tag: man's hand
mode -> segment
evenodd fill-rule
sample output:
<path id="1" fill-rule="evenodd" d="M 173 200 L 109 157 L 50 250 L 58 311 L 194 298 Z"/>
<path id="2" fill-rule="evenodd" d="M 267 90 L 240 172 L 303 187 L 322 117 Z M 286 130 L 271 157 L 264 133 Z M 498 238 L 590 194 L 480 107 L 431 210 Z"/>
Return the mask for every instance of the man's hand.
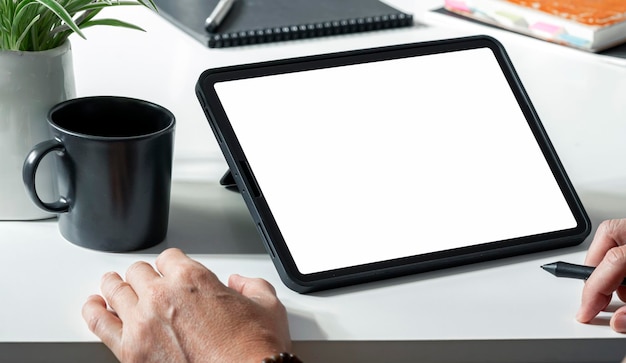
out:
<path id="1" fill-rule="evenodd" d="M 228 287 L 222 284 L 212 272 L 177 249 L 168 249 L 158 256 L 155 262 L 156 270 L 146 262 L 137 262 L 128 269 L 124 280 L 117 273 L 111 272 L 104 275 L 101 284 L 102 296 L 96 295 L 89 297 L 83 307 L 82 314 L 89 327 L 115 355 L 122 362 L 190 362 L 260 362 L 264 358 L 290 349 L 290 339 L 285 308 L 277 298 L 275 290 L 267 281 L 233 275 L 229 278 Z"/>

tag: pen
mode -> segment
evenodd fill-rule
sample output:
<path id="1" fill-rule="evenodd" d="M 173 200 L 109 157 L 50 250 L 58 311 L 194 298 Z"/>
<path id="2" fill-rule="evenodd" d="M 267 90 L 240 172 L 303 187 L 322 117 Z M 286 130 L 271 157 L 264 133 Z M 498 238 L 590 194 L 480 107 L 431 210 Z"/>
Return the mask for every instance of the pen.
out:
<path id="1" fill-rule="evenodd" d="M 573 278 L 576 279 L 587 280 L 591 274 L 595 269 L 594 267 L 573 264 L 560 261 L 558 262 L 546 264 L 541 266 L 541 268 L 557 277 Z M 621 284 L 622 286 L 626 286 L 626 277 Z"/>
<path id="2" fill-rule="evenodd" d="M 236 0 L 220 0 L 209 16 L 205 21 L 205 27 L 207 31 L 211 33 L 215 31 L 220 25 L 228 13 L 231 9 L 235 1 Z"/>

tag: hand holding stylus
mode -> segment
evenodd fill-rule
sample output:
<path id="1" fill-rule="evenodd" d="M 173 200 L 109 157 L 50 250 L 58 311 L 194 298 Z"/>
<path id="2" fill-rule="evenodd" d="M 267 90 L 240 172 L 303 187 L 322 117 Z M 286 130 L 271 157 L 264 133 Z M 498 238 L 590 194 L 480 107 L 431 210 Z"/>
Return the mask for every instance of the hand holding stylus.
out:
<path id="1" fill-rule="evenodd" d="M 612 298 L 613 292 L 617 292 L 618 296 L 622 301 L 626 301 L 626 286 L 620 286 L 626 275 L 626 219 L 604 221 L 599 226 L 586 256 L 585 265 L 592 266 L 597 266 L 587 280 L 583 289 L 581 305 L 576 317 L 578 321 L 585 323 L 589 322 L 608 306 Z M 616 332 L 626 333 L 626 305 L 616 310 L 610 321 L 611 326 Z"/>

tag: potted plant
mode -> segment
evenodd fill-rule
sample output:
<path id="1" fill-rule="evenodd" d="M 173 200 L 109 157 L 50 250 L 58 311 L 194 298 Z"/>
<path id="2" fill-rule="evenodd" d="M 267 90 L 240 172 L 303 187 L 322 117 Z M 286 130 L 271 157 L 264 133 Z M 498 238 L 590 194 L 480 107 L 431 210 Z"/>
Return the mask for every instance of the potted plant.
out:
<path id="1" fill-rule="evenodd" d="M 112 26 L 142 30 L 138 26 L 115 19 L 99 19 L 95 17 L 106 7 L 142 5 L 156 11 L 153 0 L 124 1 L 120 0 L 0 0 L 0 167 L 2 171 L 0 178 L 0 220 L 30 220 L 53 217 L 33 205 L 27 195 L 22 182 L 21 171 L 25 156 L 34 145 L 48 138 L 49 133 L 46 118 L 48 110 L 55 104 L 75 96 L 74 77 L 69 38 L 73 33 L 85 39 L 83 29 L 93 26 Z M 38 173 L 36 185 L 43 198 L 58 199 L 52 171 L 52 160 L 44 160 Z"/>

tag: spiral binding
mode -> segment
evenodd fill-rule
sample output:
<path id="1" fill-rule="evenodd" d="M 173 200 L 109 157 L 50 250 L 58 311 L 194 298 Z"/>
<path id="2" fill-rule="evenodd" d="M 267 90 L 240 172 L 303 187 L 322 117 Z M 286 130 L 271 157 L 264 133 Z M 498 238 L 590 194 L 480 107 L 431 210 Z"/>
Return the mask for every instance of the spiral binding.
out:
<path id="1" fill-rule="evenodd" d="M 218 48 L 284 41 L 361 32 L 378 30 L 409 26 L 413 24 L 413 15 L 402 13 L 393 14 L 371 17 L 352 19 L 348 19 L 311 24 L 296 25 L 228 33 L 218 34 L 213 34 L 209 37 L 208 46 L 212 48 Z"/>

